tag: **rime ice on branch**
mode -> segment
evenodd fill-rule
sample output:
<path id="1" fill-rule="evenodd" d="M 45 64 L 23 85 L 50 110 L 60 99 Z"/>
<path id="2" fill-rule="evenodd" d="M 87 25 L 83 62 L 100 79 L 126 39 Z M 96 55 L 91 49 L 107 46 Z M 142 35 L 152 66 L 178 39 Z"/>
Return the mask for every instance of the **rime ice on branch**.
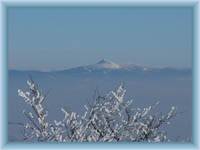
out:
<path id="1" fill-rule="evenodd" d="M 141 142 L 162 142 L 170 140 L 166 136 L 165 131 L 161 130 L 161 126 L 169 124 L 169 120 L 176 115 L 175 107 L 172 107 L 170 111 L 165 115 L 159 116 L 155 114 L 152 114 L 152 109 L 154 109 L 157 104 L 142 109 L 134 108 L 131 100 L 127 102 L 124 98 L 126 91 L 121 84 L 116 90 L 109 92 L 104 96 L 97 95 L 93 104 L 88 106 L 85 105 L 85 112 L 81 117 L 75 112 L 69 112 L 62 108 L 61 107 L 61 111 L 65 114 L 63 120 L 59 121 L 54 120 L 51 124 L 46 118 L 47 114 L 47 110 L 43 107 L 43 103 L 45 98 L 38 86 L 31 80 L 27 82 L 29 90 L 25 92 L 21 90 L 18 90 L 18 93 L 24 100 L 32 109 L 32 112 L 23 112 L 26 117 L 28 121 L 24 126 L 25 131 L 24 138 L 26 140 L 32 141 L 35 140 L 40 141 L 75 142 L 113 142 L 118 141 Z"/>

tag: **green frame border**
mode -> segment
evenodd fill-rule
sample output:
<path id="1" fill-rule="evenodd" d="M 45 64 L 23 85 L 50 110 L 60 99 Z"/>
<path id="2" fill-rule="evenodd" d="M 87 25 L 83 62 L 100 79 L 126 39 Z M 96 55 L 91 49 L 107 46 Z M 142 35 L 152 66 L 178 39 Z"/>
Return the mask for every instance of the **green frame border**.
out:
<path id="1" fill-rule="evenodd" d="M 135 148 L 140 149 L 158 149 L 162 148 L 169 149 L 173 148 L 174 149 L 190 149 L 190 148 L 194 149 L 199 148 L 199 143 L 198 145 L 199 140 L 198 135 L 199 131 L 198 126 L 199 119 L 198 118 L 198 98 L 197 100 L 198 92 L 198 84 L 197 86 L 198 80 L 198 45 L 197 47 L 198 41 L 198 13 L 199 9 L 198 3 L 192 1 L 190 2 L 168 3 L 155 3 L 151 2 L 145 3 L 137 3 L 132 2 L 128 3 L 119 2 L 103 3 L 75 3 L 69 2 L 63 3 L 49 2 L 33 3 L 29 2 L 19 3 L 3 2 L 1 8 L 2 6 L 3 24 L 2 22 L 3 34 L 2 42 L 3 44 L 3 57 L 2 55 L 3 73 L 3 99 L 1 109 L 2 107 L 2 116 L 3 128 L 2 143 L 1 147 L 4 148 L 16 149 L 14 148 L 22 149 L 26 149 L 31 147 L 33 149 L 55 149 L 59 148 L 64 149 L 69 148 L 69 149 L 73 148 L 77 149 L 99 149 L 103 148 L 114 149 L 131 149 Z M 192 95 L 193 99 L 192 103 L 193 109 L 192 115 L 193 125 L 192 133 L 193 137 L 192 140 L 192 144 L 176 143 L 160 143 L 156 144 L 140 143 L 91 143 L 59 143 L 59 145 L 56 143 L 8 143 L 8 135 L 7 133 L 8 129 L 7 125 L 8 119 L 7 113 L 8 85 L 8 49 L 7 43 L 8 39 L 7 34 L 7 8 L 10 7 L 72 7 L 70 6 L 77 7 L 111 7 L 170 7 L 193 7 L 193 50 L 192 54 L 193 60 L 192 64 L 193 66 L 192 71 L 193 79 L 192 83 L 193 93 Z"/>

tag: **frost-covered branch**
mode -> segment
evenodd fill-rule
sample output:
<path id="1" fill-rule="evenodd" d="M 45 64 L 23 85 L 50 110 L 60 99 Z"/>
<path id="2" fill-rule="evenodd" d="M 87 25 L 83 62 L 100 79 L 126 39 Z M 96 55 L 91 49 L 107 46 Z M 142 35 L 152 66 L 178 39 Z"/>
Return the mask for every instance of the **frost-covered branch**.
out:
<path id="1" fill-rule="evenodd" d="M 24 127 L 26 132 L 25 136 L 30 140 L 47 141 L 70 142 L 109 142 L 120 141 L 143 142 L 161 142 L 170 140 L 166 137 L 166 133 L 160 128 L 163 126 L 169 124 L 170 119 L 176 115 L 176 110 L 173 106 L 170 111 L 164 115 L 161 116 L 153 114 L 153 110 L 158 104 L 141 109 L 137 108 L 134 108 L 132 100 L 125 100 L 125 95 L 126 91 L 121 84 L 116 90 L 109 92 L 104 96 L 97 95 L 94 100 L 93 104 L 84 106 L 86 110 L 84 114 L 80 116 L 75 112 L 70 112 L 61 107 L 64 116 L 63 120 L 59 121 L 55 120 L 52 124 L 46 119 L 47 115 L 47 110 L 43 106 L 44 100 L 45 98 L 42 93 L 38 86 L 32 81 L 26 81 L 30 90 L 26 91 L 18 90 L 18 93 L 24 100 L 33 110 L 30 112 L 24 112 L 24 114 L 28 120 Z"/>

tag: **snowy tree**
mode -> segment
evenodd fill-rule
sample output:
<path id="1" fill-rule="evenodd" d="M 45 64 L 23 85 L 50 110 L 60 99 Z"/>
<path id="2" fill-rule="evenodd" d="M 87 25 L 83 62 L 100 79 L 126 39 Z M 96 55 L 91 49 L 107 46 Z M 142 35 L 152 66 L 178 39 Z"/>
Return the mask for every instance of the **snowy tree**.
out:
<path id="1" fill-rule="evenodd" d="M 166 132 L 162 130 L 162 127 L 169 124 L 170 119 L 176 115 L 176 111 L 175 107 L 171 107 L 168 113 L 164 115 L 157 115 L 152 111 L 158 104 L 141 109 L 139 108 L 134 108 L 132 100 L 125 100 L 125 95 L 126 91 L 122 84 L 115 90 L 108 92 L 105 96 L 97 95 L 95 98 L 93 104 L 85 105 L 85 113 L 82 115 L 80 115 L 75 112 L 70 112 L 61 107 L 61 110 L 64 115 L 63 119 L 59 121 L 53 120 L 55 121 L 51 122 L 47 119 L 47 109 L 45 108 L 43 103 L 46 101 L 46 97 L 41 91 L 38 86 L 33 80 L 27 81 L 28 87 L 28 91 L 23 91 L 19 89 L 18 93 L 31 108 L 32 111 L 28 112 L 24 111 L 23 112 L 25 116 L 28 120 L 24 125 L 24 140 L 33 141 L 35 140 L 47 142 L 51 141 L 64 142 L 113 142 L 118 141 L 141 142 L 162 142 L 169 141 L 166 135 Z"/>

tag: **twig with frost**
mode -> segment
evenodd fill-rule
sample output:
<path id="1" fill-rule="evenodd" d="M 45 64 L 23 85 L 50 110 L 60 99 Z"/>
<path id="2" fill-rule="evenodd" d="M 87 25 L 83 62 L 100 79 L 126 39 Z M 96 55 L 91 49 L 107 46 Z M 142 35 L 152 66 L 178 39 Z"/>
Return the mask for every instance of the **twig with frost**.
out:
<path id="1" fill-rule="evenodd" d="M 30 140 L 33 139 L 40 141 L 75 142 L 109 142 L 120 141 L 143 142 L 160 142 L 167 141 L 168 139 L 165 132 L 161 128 L 162 126 L 167 125 L 171 118 L 173 118 L 176 114 L 176 110 L 173 106 L 170 111 L 165 115 L 160 116 L 152 114 L 152 110 L 157 106 L 157 102 L 154 106 L 150 106 L 142 109 L 137 108 L 135 110 L 132 103 L 132 100 L 128 101 L 124 99 L 126 91 L 121 84 L 116 90 L 112 91 L 107 94 L 103 96 L 97 95 L 95 99 L 93 104 L 87 105 L 84 106 L 86 110 L 84 114 L 80 116 L 77 113 L 68 111 L 63 108 L 60 109 L 64 114 L 63 120 L 59 121 L 54 120 L 53 124 L 46 120 L 47 114 L 47 110 L 43 107 L 43 103 L 45 98 L 41 91 L 35 83 L 31 80 L 26 82 L 29 86 L 29 90 L 25 92 L 21 90 L 18 90 L 18 95 L 22 97 L 27 104 L 32 107 L 32 112 L 23 112 L 29 121 L 25 126 L 26 135 Z"/>

